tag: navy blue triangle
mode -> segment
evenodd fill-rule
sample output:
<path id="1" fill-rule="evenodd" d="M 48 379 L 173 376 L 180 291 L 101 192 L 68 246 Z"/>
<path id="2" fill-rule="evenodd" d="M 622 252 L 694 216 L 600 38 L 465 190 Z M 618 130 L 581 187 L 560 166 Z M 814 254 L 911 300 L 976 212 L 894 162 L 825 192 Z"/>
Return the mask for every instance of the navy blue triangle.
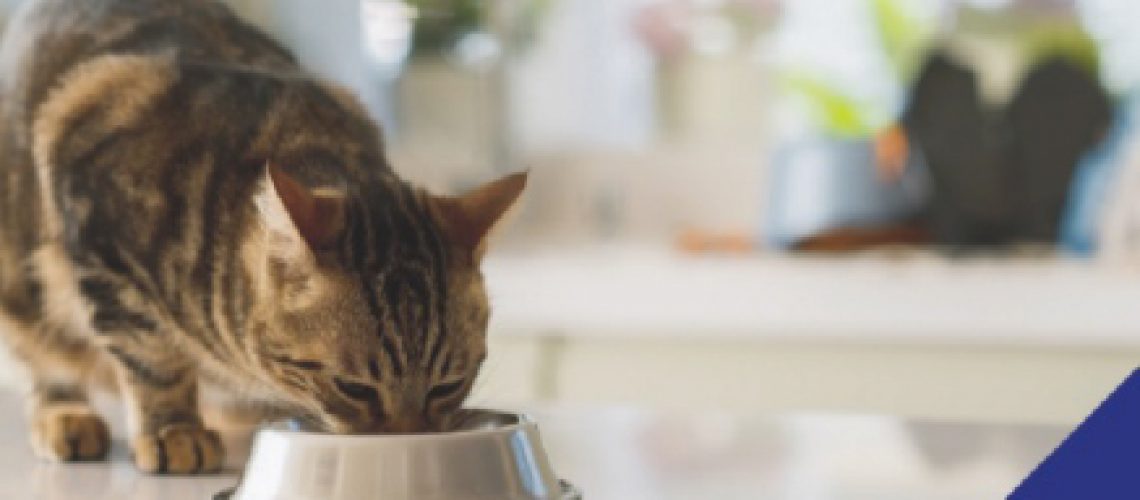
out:
<path id="1" fill-rule="evenodd" d="M 1135 500 L 1140 499 L 1140 370 L 1136 370 L 1009 496 L 1008 500 Z"/>

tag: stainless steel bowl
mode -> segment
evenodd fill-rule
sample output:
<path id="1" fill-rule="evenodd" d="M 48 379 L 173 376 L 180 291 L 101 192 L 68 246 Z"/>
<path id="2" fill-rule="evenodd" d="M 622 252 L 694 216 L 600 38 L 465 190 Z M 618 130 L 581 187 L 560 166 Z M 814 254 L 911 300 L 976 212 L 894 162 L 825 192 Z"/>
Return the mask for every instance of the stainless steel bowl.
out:
<path id="1" fill-rule="evenodd" d="M 400 435 L 334 435 L 307 431 L 291 421 L 267 426 L 257 434 L 242 482 L 236 490 L 217 497 L 238 500 L 574 500 L 582 498 L 574 489 L 554 475 L 540 440 L 536 424 L 525 415 L 484 411 L 470 411 L 463 416 L 450 432 Z"/>

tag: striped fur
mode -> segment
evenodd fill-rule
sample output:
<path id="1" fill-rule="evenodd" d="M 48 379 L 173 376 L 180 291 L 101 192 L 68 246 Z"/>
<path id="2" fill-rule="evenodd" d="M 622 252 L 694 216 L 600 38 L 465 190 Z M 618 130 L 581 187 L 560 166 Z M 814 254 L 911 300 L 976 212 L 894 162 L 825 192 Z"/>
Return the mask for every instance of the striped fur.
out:
<path id="1" fill-rule="evenodd" d="M 16 356 L 26 362 L 32 382 L 33 444 L 47 458 L 70 460 L 98 458 L 106 454 L 106 428 L 86 403 L 86 388 L 97 383 L 118 387 L 127 405 L 136 463 L 146 471 L 186 473 L 216 469 L 223 456 L 216 435 L 204 427 L 198 409 L 202 385 L 228 395 L 240 404 L 298 415 L 335 432 L 416 431 L 438 428 L 465 397 L 483 359 L 488 306 L 478 266 L 487 232 L 524 189 L 525 174 L 505 178 L 459 198 L 435 197 L 400 180 L 385 161 L 377 129 L 354 99 L 342 90 L 304 74 L 289 53 L 215 3 L 202 0 L 36 0 L 21 9 L 0 48 L 0 330 Z"/>

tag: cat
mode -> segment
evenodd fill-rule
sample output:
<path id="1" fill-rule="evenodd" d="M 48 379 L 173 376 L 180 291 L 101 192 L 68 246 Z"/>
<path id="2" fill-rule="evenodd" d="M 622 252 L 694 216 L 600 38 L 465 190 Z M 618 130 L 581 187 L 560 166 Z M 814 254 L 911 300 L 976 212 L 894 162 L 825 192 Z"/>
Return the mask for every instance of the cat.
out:
<path id="1" fill-rule="evenodd" d="M 457 197 L 435 196 L 400 179 L 385 160 L 379 129 L 350 93 L 306 74 L 287 50 L 212 0 L 33 0 L 20 8 L 0 44 L 0 331 L 13 356 L 26 364 L 30 382 L 29 413 L 32 446 L 38 455 L 58 462 L 105 459 L 110 443 L 107 424 L 90 406 L 88 392 L 98 386 L 114 387 L 124 400 L 133 460 L 140 470 L 155 473 L 200 473 L 219 470 L 225 454 L 217 433 L 202 423 L 200 396 L 207 389 L 231 395 L 234 402 L 295 416 L 331 433 L 438 431 L 462 404 L 485 357 L 489 305 L 479 268 L 490 230 L 519 197 L 527 181 L 526 172 L 508 176 Z"/>

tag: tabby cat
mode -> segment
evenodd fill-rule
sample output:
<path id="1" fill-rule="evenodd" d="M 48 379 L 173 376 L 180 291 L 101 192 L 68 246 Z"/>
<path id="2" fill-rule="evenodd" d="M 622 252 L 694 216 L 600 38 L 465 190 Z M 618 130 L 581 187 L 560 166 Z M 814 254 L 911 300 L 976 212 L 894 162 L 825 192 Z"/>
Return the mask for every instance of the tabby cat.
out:
<path id="1" fill-rule="evenodd" d="M 207 390 L 232 395 L 235 402 L 299 416 L 330 432 L 413 432 L 437 429 L 462 403 L 484 358 L 488 307 L 479 267 L 487 233 L 523 191 L 526 174 L 508 176 L 461 197 L 434 196 L 399 179 L 384 158 L 379 131 L 351 94 L 305 74 L 289 52 L 233 15 L 225 6 L 206 0 L 34 0 L 24 5 L 9 25 L 0 50 L 0 329 L 14 356 L 26 364 L 31 382 L 30 415 L 33 449 L 48 459 L 67 461 L 102 459 L 109 449 L 108 427 L 89 405 L 88 390 L 105 383 L 124 397 L 134 461 L 141 470 L 159 473 L 194 473 L 218 470 L 225 454 L 217 434 L 203 424 L 199 397 Z"/>

